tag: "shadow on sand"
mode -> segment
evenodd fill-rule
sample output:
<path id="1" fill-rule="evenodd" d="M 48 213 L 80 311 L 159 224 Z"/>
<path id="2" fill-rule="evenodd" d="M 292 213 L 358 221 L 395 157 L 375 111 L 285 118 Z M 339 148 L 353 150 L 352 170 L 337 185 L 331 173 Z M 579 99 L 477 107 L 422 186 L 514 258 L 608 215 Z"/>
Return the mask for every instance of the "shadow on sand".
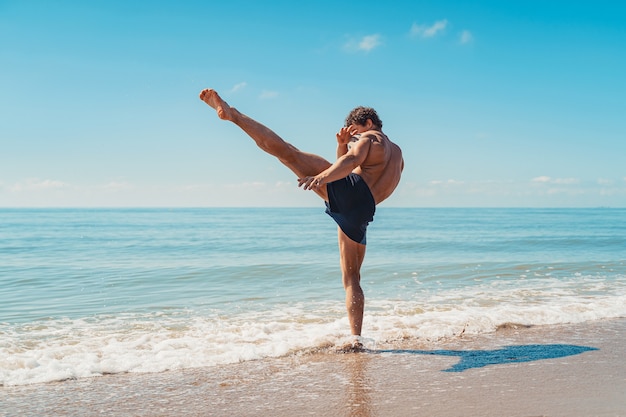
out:
<path id="1" fill-rule="evenodd" d="M 468 369 L 484 367 L 490 365 L 494 365 L 538 361 L 536 360 L 553 359 L 576 355 L 589 351 L 599 350 L 597 348 L 581 346 L 560 344 L 550 344 L 548 345 L 528 345 L 510 346 L 494 350 L 384 350 L 374 351 L 373 353 L 413 354 L 428 355 L 456 356 L 460 357 L 460 361 L 452 367 L 442 370 L 444 372 L 462 372 Z"/>

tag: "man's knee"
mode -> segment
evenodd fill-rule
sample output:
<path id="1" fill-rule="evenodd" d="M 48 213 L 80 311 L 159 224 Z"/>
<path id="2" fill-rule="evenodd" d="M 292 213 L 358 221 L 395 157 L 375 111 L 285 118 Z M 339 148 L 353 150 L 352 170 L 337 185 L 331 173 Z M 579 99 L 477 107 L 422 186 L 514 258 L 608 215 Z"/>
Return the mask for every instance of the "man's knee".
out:
<path id="1" fill-rule="evenodd" d="M 344 287 L 346 290 L 351 289 L 355 291 L 359 291 L 361 290 L 360 283 L 360 275 L 359 273 L 355 273 L 347 272 L 348 273 L 344 273 L 343 279 Z"/>

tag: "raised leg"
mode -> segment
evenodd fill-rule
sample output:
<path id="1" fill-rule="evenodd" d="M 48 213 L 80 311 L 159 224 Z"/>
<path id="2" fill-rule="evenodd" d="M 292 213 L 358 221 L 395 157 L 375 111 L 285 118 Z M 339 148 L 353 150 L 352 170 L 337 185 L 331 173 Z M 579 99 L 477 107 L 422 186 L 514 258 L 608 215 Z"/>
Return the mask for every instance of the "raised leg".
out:
<path id="1" fill-rule="evenodd" d="M 344 234 L 342 230 L 338 227 L 338 238 L 343 285 L 346 293 L 346 307 L 351 329 L 351 334 L 357 336 L 361 335 L 363 319 L 365 299 L 363 291 L 360 285 L 360 271 L 365 255 L 366 246 L 352 240 Z"/>
<path id="2" fill-rule="evenodd" d="M 316 175 L 328 168 L 332 164 L 325 159 L 317 155 L 304 152 L 301 151 L 291 144 L 285 141 L 270 129 L 265 126 L 228 105 L 218 94 L 215 90 L 209 89 L 205 89 L 200 94 L 200 99 L 214 109 L 215 109 L 219 118 L 230 121 L 238 126 L 253 139 L 259 148 L 268 153 L 274 156 L 300 178 Z M 325 200 L 327 200 L 327 193 L 325 187 L 313 191 Z"/>

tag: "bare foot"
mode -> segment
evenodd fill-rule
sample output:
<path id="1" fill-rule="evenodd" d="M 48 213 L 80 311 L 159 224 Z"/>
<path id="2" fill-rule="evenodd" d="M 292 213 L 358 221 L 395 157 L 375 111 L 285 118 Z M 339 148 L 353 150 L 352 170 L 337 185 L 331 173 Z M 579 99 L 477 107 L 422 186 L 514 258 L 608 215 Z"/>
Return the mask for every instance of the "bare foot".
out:
<path id="1" fill-rule="evenodd" d="M 353 342 L 344 344 L 344 345 L 340 347 L 337 351 L 340 353 L 356 353 L 365 352 L 365 349 L 363 345 L 360 341 L 355 341 Z"/>
<path id="2" fill-rule="evenodd" d="M 218 94 L 215 90 L 211 89 L 206 89 L 201 92 L 199 98 L 211 107 L 216 110 L 217 114 L 220 119 L 232 121 L 232 113 L 231 108 Z"/>

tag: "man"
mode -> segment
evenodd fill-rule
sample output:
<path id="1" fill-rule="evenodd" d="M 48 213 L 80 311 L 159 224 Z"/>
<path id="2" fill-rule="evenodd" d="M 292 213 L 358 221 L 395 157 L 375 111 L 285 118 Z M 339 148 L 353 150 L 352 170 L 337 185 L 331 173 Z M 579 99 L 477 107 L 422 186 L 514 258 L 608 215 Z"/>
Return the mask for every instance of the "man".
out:
<path id="1" fill-rule="evenodd" d="M 332 164 L 320 156 L 303 152 L 286 142 L 270 129 L 231 107 L 213 89 L 205 89 L 200 94 L 200 99 L 217 111 L 218 117 L 234 123 L 250 136 L 262 150 L 276 157 L 298 176 L 299 187 L 313 191 L 326 202 L 326 211 L 338 224 L 338 239 L 343 283 L 346 294 L 346 304 L 352 335 L 360 337 L 362 329 L 364 302 L 364 296 L 360 283 L 360 269 L 365 255 L 366 241 L 365 236 L 368 223 L 373 220 L 376 205 L 388 198 L 398 185 L 404 165 L 401 150 L 382 131 L 382 122 L 372 108 L 356 107 L 347 117 L 345 124 L 336 135 L 337 143 L 337 160 Z M 355 347 L 361 346 L 357 339 Z"/>

